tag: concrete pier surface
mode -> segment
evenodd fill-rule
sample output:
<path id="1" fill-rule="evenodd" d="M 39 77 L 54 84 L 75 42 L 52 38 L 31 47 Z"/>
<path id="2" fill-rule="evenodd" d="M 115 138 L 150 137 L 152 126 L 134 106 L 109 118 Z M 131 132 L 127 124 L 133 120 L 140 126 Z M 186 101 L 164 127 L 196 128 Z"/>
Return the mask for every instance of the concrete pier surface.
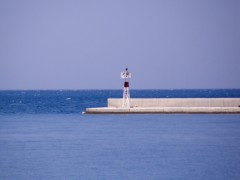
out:
<path id="1" fill-rule="evenodd" d="M 130 108 L 122 108 L 122 99 L 118 98 L 116 99 L 108 99 L 108 107 L 96 108 L 87 108 L 86 111 L 87 114 L 169 114 L 173 113 L 179 114 L 177 113 L 202 114 L 202 113 L 213 114 L 240 113 L 240 98 L 134 98 L 130 100 Z"/>

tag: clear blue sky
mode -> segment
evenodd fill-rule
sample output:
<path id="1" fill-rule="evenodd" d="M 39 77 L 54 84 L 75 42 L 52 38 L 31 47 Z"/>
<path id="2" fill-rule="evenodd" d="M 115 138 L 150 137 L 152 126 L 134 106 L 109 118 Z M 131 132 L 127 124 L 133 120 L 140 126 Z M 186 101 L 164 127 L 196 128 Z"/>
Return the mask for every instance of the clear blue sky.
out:
<path id="1" fill-rule="evenodd" d="M 234 0 L 99 0 L 0 0 L 0 89 L 117 89 L 122 88 L 122 81 L 119 73 L 127 67 L 132 73 L 131 88 L 138 89 L 164 89 L 187 88 L 240 88 L 240 0 Z"/>

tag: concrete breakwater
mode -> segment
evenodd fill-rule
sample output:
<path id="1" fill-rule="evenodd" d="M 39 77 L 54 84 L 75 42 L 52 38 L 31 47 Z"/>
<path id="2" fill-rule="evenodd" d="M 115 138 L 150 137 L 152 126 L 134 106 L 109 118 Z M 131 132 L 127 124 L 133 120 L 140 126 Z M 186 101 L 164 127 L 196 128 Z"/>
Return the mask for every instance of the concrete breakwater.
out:
<path id="1" fill-rule="evenodd" d="M 150 113 L 148 114 L 181 113 L 240 113 L 240 98 L 134 98 L 130 99 L 130 108 L 122 108 L 122 99 L 118 98 L 113 99 L 109 98 L 108 101 L 108 107 L 96 108 L 87 108 L 86 111 L 87 114 L 143 114 Z"/>
<path id="2" fill-rule="evenodd" d="M 240 98 L 132 98 L 130 101 L 131 107 L 239 107 L 240 105 Z M 118 108 L 122 106 L 122 99 L 118 98 L 114 99 L 108 99 L 108 107 L 114 107 Z"/>

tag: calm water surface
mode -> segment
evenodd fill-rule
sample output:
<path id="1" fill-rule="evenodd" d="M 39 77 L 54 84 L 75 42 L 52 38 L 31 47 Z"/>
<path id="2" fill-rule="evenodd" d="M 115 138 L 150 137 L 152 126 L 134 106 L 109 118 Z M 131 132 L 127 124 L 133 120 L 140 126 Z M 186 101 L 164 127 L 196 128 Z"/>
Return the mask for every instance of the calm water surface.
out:
<path id="1" fill-rule="evenodd" d="M 10 180 L 21 179 L 25 180 L 30 179 L 177 179 L 190 180 L 197 179 L 201 180 L 212 179 L 224 180 L 229 179 L 240 179 L 240 115 L 93 115 L 67 114 L 13 114 L 7 115 L 0 115 L 0 179 L 6 179 Z"/>
<path id="2" fill-rule="evenodd" d="M 121 90 L 96 90 L 64 91 L 58 90 L 56 91 L 0 91 L 0 180 L 16 180 L 49 179 L 53 180 L 66 179 L 72 180 L 87 179 L 113 180 L 117 179 L 144 180 L 158 179 L 183 180 L 227 180 L 240 180 L 240 115 L 81 115 L 85 108 L 106 106 L 107 98 L 119 98 L 123 95 Z M 135 98 L 181 98 L 202 97 L 209 98 L 213 97 L 217 98 L 224 97 L 228 98 L 235 97 L 240 97 L 240 89 L 206 90 L 131 90 L 131 96 Z"/>

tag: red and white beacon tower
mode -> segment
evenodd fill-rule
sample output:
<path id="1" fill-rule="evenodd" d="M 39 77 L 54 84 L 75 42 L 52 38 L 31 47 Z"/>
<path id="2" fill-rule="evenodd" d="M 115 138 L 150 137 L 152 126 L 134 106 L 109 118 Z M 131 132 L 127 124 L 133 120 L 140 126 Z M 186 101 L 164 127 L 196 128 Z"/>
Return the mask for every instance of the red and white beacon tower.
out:
<path id="1" fill-rule="evenodd" d="M 128 68 L 126 68 L 125 71 L 121 72 L 121 78 L 124 79 L 124 83 L 123 96 L 123 100 L 122 107 L 126 108 L 130 108 L 130 97 L 129 82 L 130 77 L 131 79 L 131 74 L 132 73 L 128 72 Z"/>

